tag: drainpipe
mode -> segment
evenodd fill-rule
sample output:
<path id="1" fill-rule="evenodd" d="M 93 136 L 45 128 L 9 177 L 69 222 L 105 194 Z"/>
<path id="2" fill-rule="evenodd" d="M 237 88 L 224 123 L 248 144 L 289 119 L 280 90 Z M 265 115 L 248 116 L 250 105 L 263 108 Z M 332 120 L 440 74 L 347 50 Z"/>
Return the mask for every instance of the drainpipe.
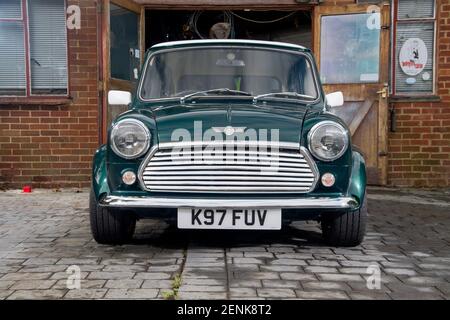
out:
<path id="1" fill-rule="evenodd" d="M 396 132 L 396 124 L 397 126 L 396 119 L 396 115 L 395 104 L 391 102 L 389 110 L 390 118 L 390 132 Z"/>

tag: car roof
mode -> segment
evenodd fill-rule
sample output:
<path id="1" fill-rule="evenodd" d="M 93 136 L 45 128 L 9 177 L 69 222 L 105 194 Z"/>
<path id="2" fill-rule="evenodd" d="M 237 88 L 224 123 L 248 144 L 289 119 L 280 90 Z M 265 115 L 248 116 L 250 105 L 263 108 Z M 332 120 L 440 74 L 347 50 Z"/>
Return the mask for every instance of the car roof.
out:
<path id="1" fill-rule="evenodd" d="M 252 40 L 242 39 L 202 39 L 200 40 L 192 40 L 174 41 L 164 42 L 154 45 L 149 49 L 158 49 L 167 48 L 188 46 L 193 45 L 249 45 L 271 47 L 275 46 L 281 48 L 298 50 L 305 51 L 310 50 L 305 47 L 298 45 L 289 43 L 273 41 Z"/>

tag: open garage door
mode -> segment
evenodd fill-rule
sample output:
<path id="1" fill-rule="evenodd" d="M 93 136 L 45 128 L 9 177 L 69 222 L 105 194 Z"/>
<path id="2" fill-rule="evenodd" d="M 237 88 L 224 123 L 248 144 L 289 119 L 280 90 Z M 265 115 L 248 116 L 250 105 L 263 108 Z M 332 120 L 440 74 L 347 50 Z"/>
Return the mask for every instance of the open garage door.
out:
<path id="1" fill-rule="evenodd" d="M 121 90 L 133 92 L 138 80 L 140 68 L 143 62 L 145 51 L 145 11 L 144 7 L 129 0 L 103 0 L 101 13 L 102 21 L 102 55 L 101 59 L 102 67 L 102 77 L 101 90 L 103 94 L 102 101 L 102 122 L 103 142 L 106 142 L 106 130 L 113 119 L 119 114 L 126 110 L 128 106 L 112 106 L 108 104 L 107 97 L 109 90 Z"/>

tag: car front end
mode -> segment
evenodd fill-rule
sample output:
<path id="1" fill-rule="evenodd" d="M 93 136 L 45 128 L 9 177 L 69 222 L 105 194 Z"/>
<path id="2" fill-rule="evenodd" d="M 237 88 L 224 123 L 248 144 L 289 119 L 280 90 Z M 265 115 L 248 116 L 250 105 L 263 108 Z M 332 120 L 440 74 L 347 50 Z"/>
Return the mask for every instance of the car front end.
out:
<path id="1" fill-rule="evenodd" d="M 196 41 L 166 44 L 154 47 L 148 54 L 138 89 L 129 111 L 119 116 L 110 127 L 108 143 L 98 149 L 93 162 L 93 186 L 91 196 L 91 224 L 95 239 L 102 243 L 122 243 L 131 237 L 136 219 L 155 218 L 175 221 L 180 229 L 221 229 L 280 230 L 284 223 L 295 220 L 321 220 L 325 238 L 334 245 L 356 245 L 362 241 L 366 216 L 365 195 L 366 177 L 364 160 L 361 154 L 352 147 L 350 133 L 344 122 L 328 111 L 332 101 L 326 102 L 318 77 L 313 57 L 309 50 L 296 46 L 264 42 L 236 41 Z M 105 225 L 105 221 L 110 221 L 118 234 Z M 337 228 L 345 220 L 352 224 Z"/>

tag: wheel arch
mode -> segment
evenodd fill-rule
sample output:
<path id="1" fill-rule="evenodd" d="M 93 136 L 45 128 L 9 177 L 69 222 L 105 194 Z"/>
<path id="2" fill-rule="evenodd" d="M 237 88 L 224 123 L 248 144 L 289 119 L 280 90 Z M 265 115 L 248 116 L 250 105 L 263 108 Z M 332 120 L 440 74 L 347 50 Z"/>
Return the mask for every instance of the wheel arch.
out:
<path id="1" fill-rule="evenodd" d="M 366 195 L 366 191 L 367 179 L 365 161 L 363 155 L 359 151 L 354 149 L 352 153 L 352 168 L 349 185 L 347 192 L 348 195 L 356 198 L 359 202 L 359 208 L 363 203 Z"/>
<path id="2" fill-rule="evenodd" d="M 106 158 L 106 152 L 107 150 L 106 145 L 103 145 L 95 152 L 92 165 L 92 187 L 95 198 L 98 202 L 101 195 L 106 193 L 106 194 L 110 193 L 110 189 L 108 183 L 107 175 Z"/>

